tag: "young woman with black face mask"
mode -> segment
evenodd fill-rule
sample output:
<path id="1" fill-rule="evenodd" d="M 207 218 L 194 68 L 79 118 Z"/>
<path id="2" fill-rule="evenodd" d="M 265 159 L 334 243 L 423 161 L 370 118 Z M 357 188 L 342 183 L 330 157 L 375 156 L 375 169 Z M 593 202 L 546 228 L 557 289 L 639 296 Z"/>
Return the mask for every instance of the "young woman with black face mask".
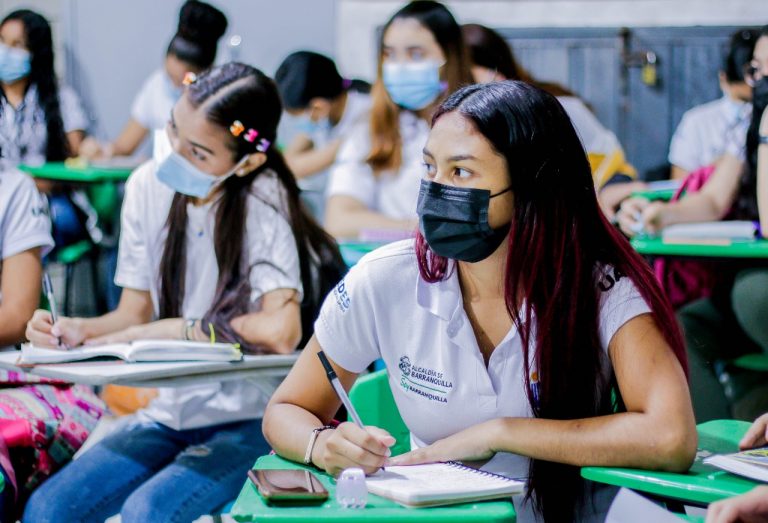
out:
<path id="1" fill-rule="evenodd" d="M 764 319 L 768 310 L 768 273 L 760 262 L 743 262 L 720 265 L 711 297 L 691 303 L 680 310 L 679 316 L 684 328 L 691 365 L 691 386 L 696 417 L 698 422 L 735 416 L 742 419 L 751 419 L 768 409 L 768 391 L 763 385 L 755 387 L 754 375 L 731 373 L 737 398 L 729 399 L 717 373 L 717 360 L 728 360 L 750 352 L 768 353 L 768 333 Z M 625 234 L 635 234 L 639 223 L 649 232 L 657 232 L 660 228 L 676 223 L 727 219 L 759 220 L 764 235 L 768 228 L 768 194 L 765 190 L 766 176 L 761 176 L 768 168 L 765 140 L 768 135 L 768 118 L 765 110 L 768 103 L 768 25 L 759 30 L 751 61 L 745 71 L 745 79 L 752 88 L 752 114 L 745 140 L 733 140 L 727 147 L 727 151 L 709 179 L 699 192 L 691 194 L 676 202 L 666 203 L 635 199 L 625 201 L 619 214 L 619 221 Z"/>
<path id="2" fill-rule="evenodd" d="M 565 111 L 553 96 L 525 83 L 509 81 L 464 87 L 447 98 L 437 109 L 423 152 L 424 169 L 418 199 L 419 233 L 415 239 L 391 244 L 364 257 L 325 301 L 311 339 L 293 369 L 271 399 L 264 418 L 264 435 L 281 457 L 313 464 L 333 474 L 355 465 L 370 474 L 382 466 L 452 460 L 479 462 L 484 470 L 529 479 L 527 496 L 514 499 L 520 520 L 542 519 L 549 522 L 602 520 L 612 490 L 583 483 L 578 467 L 588 465 L 623 466 L 682 471 L 692 463 L 696 447 L 696 434 L 686 380 L 686 360 L 681 336 L 669 305 L 646 264 L 599 210 L 587 156 Z M 394 400 L 411 433 L 413 451 L 395 458 L 389 454 L 395 439 L 382 429 L 346 423 L 324 430 L 340 404 L 316 355 L 322 350 L 326 354 L 346 389 L 373 360 L 384 358 Z"/>

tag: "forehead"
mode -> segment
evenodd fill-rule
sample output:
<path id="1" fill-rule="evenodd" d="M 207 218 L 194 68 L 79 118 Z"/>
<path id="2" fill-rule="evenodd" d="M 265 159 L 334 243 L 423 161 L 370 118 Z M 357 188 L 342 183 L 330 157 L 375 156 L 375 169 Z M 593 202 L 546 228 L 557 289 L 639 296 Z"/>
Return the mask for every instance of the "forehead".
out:
<path id="1" fill-rule="evenodd" d="M 385 47 L 407 47 L 420 46 L 424 47 L 433 46 L 438 46 L 433 33 L 414 18 L 398 18 L 393 21 L 384 33 L 383 42 Z"/>
<path id="2" fill-rule="evenodd" d="M 9 20 L 0 27 L 0 33 L 4 38 L 9 39 L 9 38 L 16 39 L 24 39 L 25 36 L 24 31 L 24 27 L 23 23 L 19 20 Z"/>
<path id="3" fill-rule="evenodd" d="M 454 111 L 440 116 L 430 131 L 426 147 L 435 156 L 473 155 L 479 158 L 485 155 L 494 155 L 498 154 L 488 140 L 478 131 L 473 122 L 458 112 Z"/>
<path id="4" fill-rule="evenodd" d="M 761 36 L 756 43 L 753 53 L 755 59 L 761 62 L 768 62 L 768 36 Z"/>
<path id="5" fill-rule="evenodd" d="M 185 92 L 173 108 L 173 118 L 176 125 L 179 136 L 183 137 L 200 144 L 212 150 L 222 149 L 226 147 L 231 136 L 228 131 L 221 126 L 210 121 L 205 111 L 205 104 L 198 107 L 194 107 L 188 98 L 188 94 Z"/>

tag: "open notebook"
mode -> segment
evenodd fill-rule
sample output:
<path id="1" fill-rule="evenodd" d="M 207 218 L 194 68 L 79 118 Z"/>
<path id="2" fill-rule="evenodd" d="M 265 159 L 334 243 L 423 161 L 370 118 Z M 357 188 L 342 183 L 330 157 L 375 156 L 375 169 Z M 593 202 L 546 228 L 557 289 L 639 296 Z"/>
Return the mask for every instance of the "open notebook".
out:
<path id="1" fill-rule="evenodd" d="M 102 357 L 114 357 L 130 362 L 191 361 L 238 361 L 242 360 L 242 354 L 238 346 L 228 343 L 218 343 L 172 340 L 142 340 L 129 343 L 74 347 L 68 350 L 43 348 L 37 347 L 30 343 L 23 344 L 19 361 L 22 364 L 56 363 L 78 361 Z"/>
<path id="2" fill-rule="evenodd" d="M 665 227 L 661 232 L 662 239 L 666 243 L 695 243 L 699 242 L 708 243 L 754 240 L 759 232 L 756 222 L 748 221 L 726 220 L 724 221 L 689 223 L 676 224 Z"/>
<path id="3" fill-rule="evenodd" d="M 468 467 L 456 462 L 447 462 L 421 465 L 399 466 L 389 466 L 366 478 L 366 484 L 369 492 L 392 500 L 407 507 L 425 507 L 503 498 L 508 498 L 523 491 L 525 486 L 524 482 L 503 476 Z"/>
<path id="4" fill-rule="evenodd" d="M 731 454 L 723 455 L 716 455 L 705 459 L 704 462 L 735 474 L 747 477 L 754 480 L 764 482 L 768 482 L 768 447 L 762 447 Z"/>

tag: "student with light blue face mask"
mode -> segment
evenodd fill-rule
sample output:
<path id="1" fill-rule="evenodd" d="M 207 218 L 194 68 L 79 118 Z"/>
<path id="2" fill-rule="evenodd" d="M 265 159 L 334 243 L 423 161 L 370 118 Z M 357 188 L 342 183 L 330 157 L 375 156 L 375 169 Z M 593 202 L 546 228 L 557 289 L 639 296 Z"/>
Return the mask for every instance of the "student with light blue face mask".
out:
<path id="1" fill-rule="evenodd" d="M 447 95 L 462 85 L 473 83 L 469 62 L 459 26 L 449 10 L 437 1 L 420 0 L 409 3 L 392 16 L 383 29 L 379 47 L 378 77 L 372 88 L 372 107 L 369 120 L 362 122 L 340 149 L 328 183 L 325 222 L 327 229 L 338 238 L 391 238 L 411 234 L 417 226 L 416 205 L 422 170 L 422 150 L 429 131 L 428 121 L 437 104 Z"/>

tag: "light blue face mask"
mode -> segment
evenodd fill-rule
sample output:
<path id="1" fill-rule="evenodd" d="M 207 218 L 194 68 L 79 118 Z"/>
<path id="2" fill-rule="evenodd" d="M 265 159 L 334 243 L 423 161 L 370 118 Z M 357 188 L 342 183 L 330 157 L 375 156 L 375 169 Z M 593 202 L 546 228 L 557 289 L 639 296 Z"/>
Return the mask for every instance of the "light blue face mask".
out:
<path id="1" fill-rule="evenodd" d="M 300 116 L 296 126 L 299 131 L 312 137 L 316 136 L 318 134 L 325 134 L 330 131 L 331 127 L 330 121 L 327 117 L 315 122 L 308 116 Z"/>
<path id="2" fill-rule="evenodd" d="M 221 184 L 238 170 L 245 161 L 247 157 L 238 162 L 233 169 L 223 176 L 216 176 L 203 172 L 186 159 L 171 148 L 169 142 L 167 147 L 162 143 L 158 143 L 155 147 L 154 159 L 157 163 L 157 176 L 159 180 L 176 192 L 192 197 L 205 198 L 211 194 L 215 187 Z M 165 131 L 156 133 L 156 140 L 170 141 Z"/>
<path id="3" fill-rule="evenodd" d="M 439 71 L 441 64 L 434 61 L 425 61 L 421 62 L 384 62 L 382 72 L 384 85 L 393 103 L 410 110 L 420 110 L 430 105 L 445 90 L 446 86 L 440 79 Z"/>
<path id="4" fill-rule="evenodd" d="M 175 86 L 173 82 L 166 72 L 163 72 L 163 83 L 167 96 L 175 102 L 180 98 L 183 93 L 183 88 Z"/>
<path id="5" fill-rule="evenodd" d="M 26 77 L 30 74 L 31 68 L 31 54 L 27 50 L 10 47 L 4 44 L 0 43 L 0 81 L 4 83 L 11 83 Z"/>

